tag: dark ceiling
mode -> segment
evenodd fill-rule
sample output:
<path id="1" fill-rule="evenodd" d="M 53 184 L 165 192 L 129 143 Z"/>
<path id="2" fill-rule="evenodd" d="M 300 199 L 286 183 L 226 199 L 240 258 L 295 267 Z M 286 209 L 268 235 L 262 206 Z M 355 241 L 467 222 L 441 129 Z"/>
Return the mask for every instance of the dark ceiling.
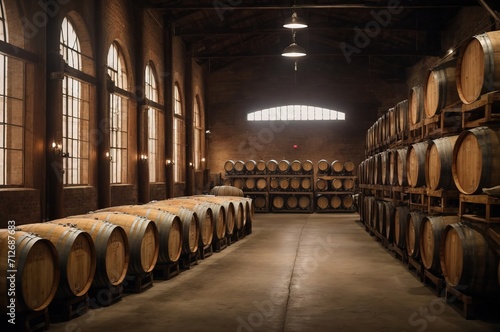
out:
<path id="1" fill-rule="evenodd" d="M 283 22 L 295 12 L 309 24 L 307 29 L 296 30 L 297 43 L 307 51 L 307 59 L 314 59 L 328 65 L 340 58 L 369 67 L 372 74 L 385 81 L 402 82 L 406 79 L 407 69 L 426 56 L 443 56 L 444 52 L 441 37 L 444 30 L 462 8 L 467 7 L 500 10 L 500 0 L 372 0 L 317 1 L 247 0 L 149 0 L 140 4 L 146 8 L 158 10 L 172 28 L 173 34 L 182 38 L 186 44 L 188 54 L 201 63 L 210 60 L 211 70 L 216 71 L 242 59 L 263 59 L 280 57 L 283 49 L 292 42 L 292 31 L 283 27 Z"/>

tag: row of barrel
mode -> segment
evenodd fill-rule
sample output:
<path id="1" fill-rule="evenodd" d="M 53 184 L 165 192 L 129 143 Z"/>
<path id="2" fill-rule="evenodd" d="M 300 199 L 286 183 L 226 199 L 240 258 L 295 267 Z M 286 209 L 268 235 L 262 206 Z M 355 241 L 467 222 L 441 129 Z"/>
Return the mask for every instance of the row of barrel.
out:
<path id="1" fill-rule="evenodd" d="M 335 210 L 351 210 L 355 207 L 354 198 L 352 194 L 320 194 L 316 196 L 316 211 Z"/>
<path id="2" fill-rule="evenodd" d="M 417 187 L 425 186 L 434 190 L 444 189 L 449 190 L 456 189 L 465 194 L 474 194 L 483 193 L 481 189 L 500 185 L 500 131 L 486 126 L 482 126 L 462 131 L 459 135 L 444 137 L 438 139 L 416 143 L 397 149 L 387 150 L 374 155 L 361 162 L 359 166 L 359 180 L 361 184 L 390 185 Z"/>
<path id="3" fill-rule="evenodd" d="M 314 166 L 311 160 L 302 161 L 298 160 L 289 161 L 284 159 L 279 161 L 272 159 L 268 161 L 260 160 L 257 161 L 253 160 L 244 161 L 240 160 L 235 161 L 231 160 L 227 160 L 224 164 L 224 169 L 227 175 L 256 174 L 312 174 Z"/>
<path id="4" fill-rule="evenodd" d="M 290 195 L 285 194 L 281 195 L 281 194 L 276 195 L 272 194 L 270 199 L 271 199 L 272 211 L 294 210 L 305 211 L 310 210 L 311 206 L 311 195 Z M 264 206 L 256 205 L 256 209 L 259 208 L 263 208 Z M 262 205 L 262 200 L 258 203 Z"/>
<path id="5" fill-rule="evenodd" d="M 312 190 L 311 176 L 303 177 L 281 177 L 279 178 L 262 176 L 257 178 L 253 177 L 249 178 L 242 177 L 234 178 L 225 178 L 225 184 L 231 186 L 247 191 L 264 191 L 271 190 L 294 191 L 308 191 Z"/>
<path id="6" fill-rule="evenodd" d="M 406 131 L 410 125 L 415 125 L 426 118 L 430 118 L 449 107 L 459 107 L 463 104 L 470 104 L 478 100 L 483 94 L 497 90 L 500 86 L 500 59 L 497 55 L 500 51 L 500 31 L 493 31 L 473 36 L 460 51 L 457 58 L 444 59 L 436 66 L 428 70 L 424 84 L 414 86 L 409 92 L 408 99 L 400 102 L 379 118 L 367 132 L 366 141 L 368 150 L 385 143 L 387 138 Z"/>
<path id="7" fill-rule="evenodd" d="M 254 209 L 252 199 L 239 196 L 198 195 L 152 202 L 143 205 L 115 206 L 82 215 L 72 216 L 47 222 L 21 225 L 14 229 L 0 229 L 0 270 L 2 280 L 7 281 L 7 271 L 15 271 L 17 277 L 11 283 L 16 292 L 16 312 L 32 312 L 44 310 L 53 300 L 61 301 L 85 295 L 90 289 L 103 289 L 121 285 L 126 276 L 139 276 L 152 272 L 156 265 L 176 264 L 182 255 L 197 255 L 199 250 L 207 249 L 216 241 L 220 241 L 251 225 Z M 7 310 L 10 301 L 5 284 L 0 290 L 0 305 L 3 311 Z M 10 261 L 6 258 L 13 253 L 16 255 Z M 224 192 L 225 188 L 217 187 L 218 191 Z"/>
<path id="8" fill-rule="evenodd" d="M 410 212 L 407 205 L 396 205 L 389 201 L 379 200 L 371 196 L 360 196 L 360 215 L 365 224 L 375 230 L 391 244 L 405 251 L 408 256 L 421 263 L 425 269 L 437 276 L 442 276 L 448 285 L 455 288 L 464 294 L 486 296 L 494 296 L 500 294 L 500 264 L 498 254 L 500 250 L 490 238 L 487 231 L 475 224 L 461 221 L 458 215 L 428 215 L 421 212 Z"/>

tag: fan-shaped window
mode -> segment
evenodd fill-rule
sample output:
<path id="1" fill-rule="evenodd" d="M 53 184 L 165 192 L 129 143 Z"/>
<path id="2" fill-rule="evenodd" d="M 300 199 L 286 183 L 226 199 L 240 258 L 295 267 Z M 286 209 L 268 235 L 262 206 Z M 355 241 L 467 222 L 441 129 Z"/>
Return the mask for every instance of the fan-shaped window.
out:
<path id="1" fill-rule="evenodd" d="M 247 121 L 296 121 L 321 120 L 325 121 L 334 120 L 345 120 L 345 113 L 323 108 L 304 105 L 287 105 L 285 106 L 281 106 L 265 109 L 247 114 Z"/>
<path id="2" fill-rule="evenodd" d="M 149 172 L 150 182 L 160 182 L 164 180 L 164 174 L 163 170 L 164 160 L 164 155 L 162 147 L 163 137 L 163 130 L 164 116 L 163 112 L 159 109 L 148 104 L 148 148 Z M 153 68 L 149 63 L 145 69 L 145 95 L 148 101 L 157 103 L 159 99 L 158 89 Z"/>

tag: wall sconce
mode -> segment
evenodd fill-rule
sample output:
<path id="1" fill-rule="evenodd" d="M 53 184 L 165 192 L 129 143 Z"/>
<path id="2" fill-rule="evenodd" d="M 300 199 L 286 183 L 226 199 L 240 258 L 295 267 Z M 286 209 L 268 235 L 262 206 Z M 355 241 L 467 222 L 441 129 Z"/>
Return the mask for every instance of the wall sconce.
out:
<path id="1" fill-rule="evenodd" d="M 166 163 L 167 166 L 174 165 L 174 162 L 172 160 L 168 159 L 167 158 Z"/>
<path id="2" fill-rule="evenodd" d="M 192 167 L 193 167 L 193 163 L 191 162 L 189 162 L 189 166 Z"/>
<path id="3" fill-rule="evenodd" d="M 141 161 L 146 162 L 148 161 L 148 156 L 144 154 L 141 154 L 140 159 Z"/>
<path id="4" fill-rule="evenodd" d="M 207 160 L 203 157 L 201 160 L 201 162 L 205 162 Z"/>
<path id="5" fill-rule="evenodd" d="M 106 152 L 105 154 L 106 158 L 107 158 L 111 161 L 112 161 L 112 157 L 109 152 Z"/>
<path id="6" fill-rule="evenodd" d="M 53 140 L 51 146 L 53 150 L 55 156 L 64 157 L 70 158 L 69 157 L 69 153 L 63 153 L 62 150 L 62 145 L 61 143 L 57 143 L 54 141 Z"/>

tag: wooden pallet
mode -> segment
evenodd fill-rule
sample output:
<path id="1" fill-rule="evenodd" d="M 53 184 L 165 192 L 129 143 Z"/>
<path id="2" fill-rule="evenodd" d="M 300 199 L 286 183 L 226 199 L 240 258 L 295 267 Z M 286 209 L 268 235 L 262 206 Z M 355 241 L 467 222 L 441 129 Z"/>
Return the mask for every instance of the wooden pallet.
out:
<path id="1" fill-rule="evenodd" d="M 493 91 L 495 92 L 488 93 L 481 96 L 479 100 L 470 104 L 464 104 L 462 107 L 462 126 L 464 129 L 477 127 L 489 123 L 500 122 L 500 91 Z"/>
<path id="2" fill-rule="evenodd" d="M 124 286 L 121 284 L 117 286 L 109 285 L 109 287 L 96 288 L 92 288 L 89 290 L 90 306 L 93 309 L 109 306 L 117 302 L 123 298 Z"/>
<path id="3" fill-rule="evenodd" d="M 89 299 L 88 293 L 82 296 L 67 298 L 69 299 L 57 299 L 53 300 L 49 306 L 49 314 L 51 322 L 57 322 L 68 321 L 72 319 L 83 315 L 87 313 L 89 309 Z"/>
<path id="4" fill-rule="evenodd" d="M 192 268 L 194 266 L 199 264 L 199 260 L 198 253 L 192 253 L 190 254 L 182 254 L 180 259 L 179 262 L 181 270 L 188 270 Z"/>
<path id="5" fill-rule="evenodd" d="M 401 202 L 407 201 L 408 200 L 406 188 L 404 187 L 397 186 L 393 186 L 392 189 L 392 197 L 393 201 L 395 204 Z"/>
<path id="6" fill-rule="evenodd" d="M 440 297 L 444 295 L 443 292 L 445 290 L 446 286 L 445 282 L 442 276 L 438 276 L 434 274 L 430 271 L 426 269 L 423 270 L 422 282 L 432 290 L 436 296 Z"/>
<path id="7" fill-rule="evenodd" d="M 179 262 L 172 262 L 174 263 L 162 264 L 156 264 L 156 265 L 153 271 L 154 278 L 162 280 L 169 280 L 174 277 L 178 275 L 179 275 L 180 271 Z"/>
<path id="8" fill-rule="evenodd" d="M 403 264 L 407 264 L 408 262 L 408 257 L 406 251 L 400 248 L 395 245 L 389 246 L 389 251 L 394 255 L 396 259 L 400 260 Z"/>
<path id="9" fill-rule="evenodd" d="M 412 257 L 408 256 L 407 259 L 408 264 L 407 266 L 410 271 L 415 271 L 416 275 L 419 280 L 423 282 L 423 267 L 419 260 L 416 259 Z"/>
<path id="10" fill-rule="evenodd" d="M 492 207 L 500 204 L 500 198 L 496 198 L 492 196 L 486 195 L 470 195 L 460 194 L 459 216 L 463 219 L 475 222 L 496 223 L 500 223 L 500 217 L 492 216 Z M 472 210 L 475 208 L 479 210 L 485 210 L 480 213 Z M 467 213 L 472 212 L 474 213 Z"/>
<path id="11" fill-rule="evenodd" d="M 424 137 L 431 139 L 439 138 L 456 134 L 459 134 L 462 130 L 462 116 L 461 101 L 449 106 L 441 111 L 441 113 L 435 115 L 431 118 L 424 119 L 424 128 L 425 132 Z"/>
<path id="12" fill-rule="evenodd" d="M 409 193 L 408 204 L 411 212 L 412 211 L 422 211 L 426 212 L 428 208 L 427 198 L 426 191 L 425 187 L 421 187 L 415 188 L 408 187 L 407 189 L 408 195 Z"/>
<path id="13" fill-rule="evenodd" d="M 426 191 L 428 207 L 428 213 L 436 212 L 446 214 L 458 214 L 459 208 L 459 197 L 460 193 L 456 190 L 433 190 L 427 187 Z"/>
<path id="14" fill-rule="evenodd" d="M 0 324 L 0 328 L 2 331 L 31 332 L 48 330 L 50 326 L 50 320 L 48 311 L 48 307 L 40 311 L 18 312 L 15 313 L 15 317 L 14 324 L 7 322 L 10 318 L 8 315 L 3 318 Z"/>
<path id="15" fill-rule="evenodd" d="M 199 246 L 199 258 L 203 260 L 213 255 L 214 251 L 213 253 L 212 245 L 211 244 L 204 248 L 201 246 Z"/>
<path id="16" fill-rule="evenodd" d="M 409 126 L 409 130 L 408 141 L 412 143 L 420 142 L 424 139 L 425 135 L 424 125 L 424 121 L 420 121 L 420 122 L 414 125 L 410 124 Z"/>
<path id="17" fill-rule="evenodd" d="M 127 275 L 123 283 L 124 288 L 124 292 L 129 293 L 141 293 L 145 291 L 153 286 L 153 272 L 149 272 L 141 275 Z"/>
<path id="18" fill-rule="evenodd" d="M 228 238 L 226 237 L 222 238 L 224 239 L 218 240 L 214 240 L 212 243 L 212 247 L 215 252 L 219 252 L 226 248 L 229 244 L 228 243 Z"/>

